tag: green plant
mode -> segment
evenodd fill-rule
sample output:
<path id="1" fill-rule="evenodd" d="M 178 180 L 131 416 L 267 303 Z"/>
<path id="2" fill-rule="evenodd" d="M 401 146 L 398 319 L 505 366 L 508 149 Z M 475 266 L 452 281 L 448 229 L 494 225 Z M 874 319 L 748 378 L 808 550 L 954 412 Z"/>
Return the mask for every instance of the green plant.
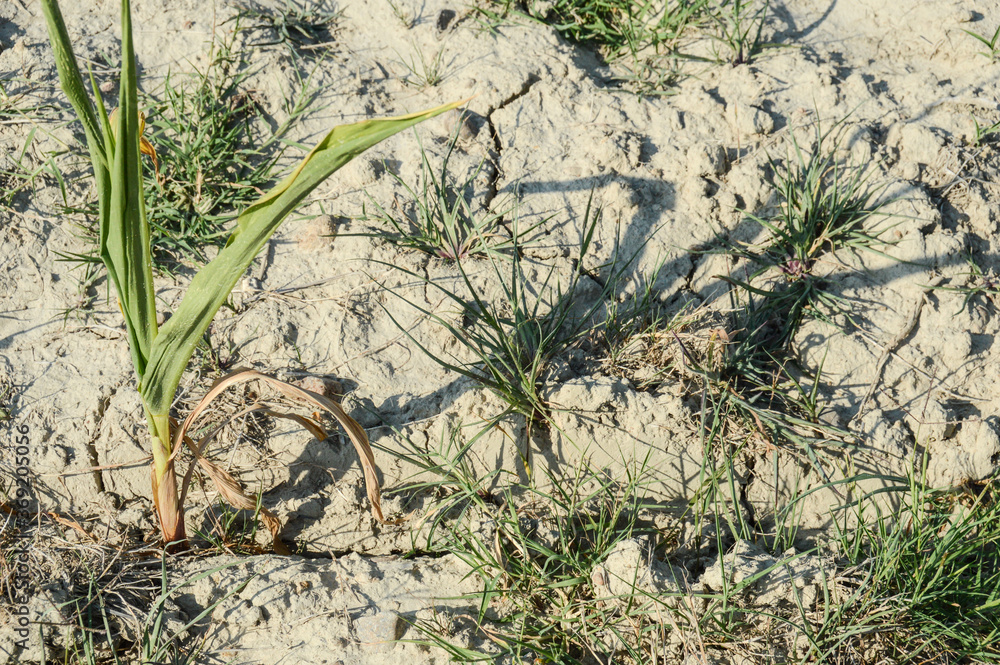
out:
<path id="1" fill-rule="evenodd" d="M 254 502 L 243 493 L 235 479 L 203 455 L 217 431 L 205 434 L 196 445 L 186 434 L 208 403 L 231 385 L 255 379 L 269 383 L 295 399 L 315 404 L 332 414 L 347 431 L 362 461 L 374 515 L 382 520 L 374 461 L 363 429 L 335 402 L 254 372 L 243 372 L 221 379 L 178 428 L 171 418 L 170 410 L 179 381 L 194 350 L 229 293 L 284 218 L 321 182 L 368 147 L 429 117 L 458 107 L 458 103 L 393 119 L 366 121 L 333 129 L 284 180 L 242 212 L 223 250 L 195 276 L 179 306 L 163 326 L 157 324 L 149 226 L 144 201 L 141 154 L 156 151 L 141 135 L 141 115 L 138 108 L 136 63 L 132 39 L 132 24 L 128 0 L 122 2 L 122 65 L 119 106 L 113 119 L 109 118 L 95 83 L 93 103 L 88 96 L 72 50 L 67 30 L 56 0 L 42 0 L 42 4 L 62 86 L 84 128 L 98 193 L 100 255 L 117 294 L 152 441 L 153 463 L 153 497 L 165 543 L 185 542 L 183 502 L 195 464 L 191 465 L 179 490 L 174 463 L 185 444 L 231 506 L 249 509 Z M 280 525 L 271 513 L 261 510 L 281 550 L 287 551 L 276 538 Z"/>
<path id="2" fill-rule="evenodd" d="M 181 75 L 167 74 L 156 100 L 150 98 L 152 117 L 148 127 L 150 143 L 155 145 L 160 164 L 155 173 L 147 170 L 144 190 L 146 209 L 157 211 L 151 223 L 154 266 L 168 268 L 167 258 L 204 260 L 204 246 L 222 244 L 228 232 L 227 227 L 238 210 L 253 203 L 272 180 L 275 166 L 287 149 L 281 139 L 309 110 L 317 92 L 308 81 L 298 81 L 299 89 L 285 105 L 286 119 L 265 136 L 258 136 L 264 111 L 253 93 L 243 90 L 249 71 L 243 55 L 233 49 L 234 31 L 229 38 L 212 45 L 207 65 L 202 71 Z"/>
<path id="3" fill-rule="evenodd" d="M 762 33 L 768 17 L 770 0 L 764 0 L 762 5 L 759 0 L 723 0 L 712 16 L 716 24 L 718 32 L 712 37 L 728 49 L 730 55 L 725 58 L 720 55 L 715 56 L 719 62 L 727 61 L 734 66 L 749 63 L 765 49 L 773 45 L 762 41 Z"/>
<path id="4" fill-rule="evenodd" d="M 584 465 L 567 477 L 549 477 L 550 491 L 517 485 L 489 495 L 475 478 L 456 479 L 462 497 L 468 498 L 468 519 L 456 521 L 445 530 L 435 547 L 451 552 L 467 563 L 484 585 L 483 591 L 475 597 L 479 607 L 474 628 L 489 638 L 494 648 L 489 654 L 451 644 L 434 622 L 420 622 L 416 625 L 427 641 L 448 651 L 459 661 L 512 659 L 516 662 L 619 662 L 642 652 L 643 635 L 655 629 L 658 617 L 671 612 L 662 599 L 646 598 L 640 588 L 621 596 L 608 589 L 617 582 L 603 565 L 619 544 L 630 539 L 654 539 L 656 532 L 638 521 L 645 506 L 640 496 L 645 469 L 641 467 L 628 472 L 620 482 Z M 625 580 L 624 585 L 636 586 L 636 580 Z M 649 610 L 650 605 L 659 605 L 660 612 Z"/>
<path id="5" fill-rule="evenodd" d="M 582 314 L 576 311 L 574 297 L 578 287 L 584 258 L 588 253 L 600 216 L 599 210 L 592 214 L 588 203 L 576 267 L 565 288 L 553 283 L 554 269 L 550 270 L 544 281 L 537 289 L 528 283 L 518 248 L 518 234 L 515 228 L 511 256 L 488 252 L 487 260 L 500 285 L 500 302 L 488 302 L 473 283 L 460 260 L 455 262 L 461 281 L 468 295 L 449 290 L 438 282 L 426 281 L 459 308 L 458 321 L 427 310 L 411 301 L 406 302 L 446 329 L 454 339 L 476 359 L 471 363 L 445 358 L 421 344 L 407 332 L 408 337 L 432 359 L 443 367 L 472 379 L 495 394 L 507 404 L 507 409 L 493 421 L 498 422 L 511 413 L 522 414 L 530 426 L 546 422 L 549 410 L 542 395 L 542 381 L 551 361 L 586 334 L 592 317 L 601 306 L 603 295 L 593 300 Z M 420 275 L 405 271 L 420 280 Z"/>
<path id="6" fill-rule="evenodd" d="M 966 276 L 966 284 L 962 286 L 935 286 L 929 287 L 934 290 L 959 293 L 965 295 L 961 306 L 956 314 L 962 311 L 975 299 L 980 296 L 986 299 L 995 309 L 998 305 L 998 298 L 1000 298 L 1000 279 L 992 269 L 984 271 L 976 262 L 971 254 L 966 258 L 970 269 Z"/>
<path id="7" fill-rule="evenodd" d="M 253 46 L 269 46 L 283 43 L 296 49 L 314 48 L 331 42 L 333 28 L 344 12 L 335 8 L 326 0 L 321 0 L 310 2 L 303 0 L 285 0 L 284 7 L 275 12 L 255 4 L 250 4 L 241 8 L 241 16 L 257 20 L 260 27 L 264 27 L 274 31 L 276 36 L 273 41 L 258 43 Z"/>
<path id="8" fill-rule="evenodd" d="M 779 324 L 773 349 L 785 345 L 793 337 L 806 313 L 828 320 L 827 311 L 841 311 L 838 300 L 826 287 L 827 279 L 816 271 L 820 263 L 838 251 L 866 251 L 886 256 L 880 249 L 889 243 L 879 238 L 891 227 L 884 224 L 871 224 L 872 218 L 885 217 L 881 209 L 891 201 L 883 196 L 885 188 L 873 187 L 869 181 L 870 171 L 864 166 L 844 165 L 837 156 L 839 123 L 825 133 L 817 125 L 814 140 L 805 152 L 793 137 L 793 159 L 786 167 L 770 162 L 774 177 L 772 184 L 779 199 L 779 210 L 772 216 L 747 215 L 769 232 L 766 243 L 759 248 L 737 247 L 729 249 L 732 253 L 749 261 L 745 279 L 725 278 L 759 301 L 749 305 L 747 329 L 757 331 L 770 320 Z M 769 282 L 760 286 L 754 282 L 760 278 L 769 278 Z"/>
<path id="9" fill-rule="evenodd" d="M 449 169 L 449 162 L 458 140 L 457 131 L 448 144 L 440 169 L 440 175 L 435 175 L 426 151 L 417 136 L 421 157 L 421 171 L 419 192 L 389 170 L 390 176 L 406 190 L 408 202 L 402 203 L 396 199 L 392 213 L 368 194 L 369 203 L 375 211 L 368 216 L 367 205 L 363 206 L 361 219 L 386 225 L 394 229 L 395 235 L 375 234 L 399 246 L 418 250 L 443 259 L 458 260 L 492 251 L 505 251 L 513 248 L 514 242 L 498 233 L 500 224 L 509 209 L 498 212 L 487 212 L 480 217 L 472 209 L 473 184 L 482 170 L 483 162 L 464 181 L 456 183 Z M 528 235 L 547 219 L 522 232 Z M 411 205 L 413 213 L 406 212 Z"/>
<path id="10" fill-rule="evenodd" d="M 664 267 L 662 261 L 658 267 L 640 279 L 635 293 L 626 297 L 616 294 L 608 301 L 603 322 L 591 333 L 611 369 L 622 370 L 627 357 L 634 355 L 637 345 L 665 330 L 673 330 L 681 326 L 687 307 L 681 307 L 667 320 L 653 285 Z"/>
<path id="11" fill-rule="evenodd" d="M 438 85 L 445 78 L 443 59 L 444 50 L 442 45 L 433 56 L 428 57 L 414 43 L 412 46 L 413 54 L 405 60 L 400 56 L 399 62 L 408 73 L 403 79 L 403 83 L 425 89 Z"/>
<path id="12" fill-rule="evenodd" d="M 260 550 L 256 543 L 256 535 L 261 518 L 262 502 L 262 495 L 259 491 L 254 497 L 255 505 L 253 511 L 236 510 L 220 499 L 217 503 L 216 510 L 208 512 L 209 526 L 204 530 L 194 530 L 195 535 L 204 540 L 211 546 L 223 552 L 246 554 L 259 554 Z"/>
<path id="13" fill-rule="evenodd" d="M 1000 25 L 991 37 L 987 37 L 981 34 L 966 30 L 962 31 L 974 38 L 985 46 L 989 50 L 984 52 L 979 52 L 979 54 L 987 58 L 994 63 L 1000 55 Z"/>
<path id="14" fill-rule="evenodd" d="M 43 178 L 47 175 L 53 176 L 58 183 L 61 190 L 65 195 L 65 183 L 51 156 L 42 163 L 32 168 L 25 165 L 27 158 L 27 153 L 36 135 L 37 127 L 33 127 L 28 133 L 21 148 L 15 155 L 8 153 L 0 165 L 0 206 L 9 208 L 13 203 L 17 194 L 33 186 L 37 178 Z"/>
<path id="15" fill-rule="evenodd" d="M 522 11 L 513 0 L 495 0 L 476 8 L 479 15 L 493 26 L 513 14 L 552 25 L 565 38 L 573 42 L 597 47 L 608 62 L 622 65 L 630 72 L 621 78 L 629 87 L 642 94 L 661 93 L 681 77 L 677 65 L 679 44 L 684 35 L 708 18 L 710 7 L 710 0 L 680 0 L 669 2 L 656 2 L 652 0 L 556 0 L 552 2 L 526 2 Z M 490 5 L 499 5 L 493 10 Z"/>
<path id="16" fill-rule="evenodd" d="M 394 15 L 404 28 L 411 29 L 414 25 L 416 20 L 410 11 L 404 8 L 399 0 L 386 0 L 390 7 Z"/>
<path id="17" fill-rule="evenodd" d="M 835 662 L 849 654 L 869 651 L 886 662 L 927 662 L 928 657 L 944 662 L 1000 662 L 1000 504 L 996 500 L 994 480 L 968 490 L 932 490 L 911 475 L 898 508 L 881 505 L 877 496 L 865 496 L 852 507 L 854 527 L 840 522 L 835 543 L 842 557 L 848 591 L 840 599 L 827 598 L 816 632 L 816 645 L 809 655 L 823 662 Z"/>
<path id="18" fill-rule="evenodd" d="M 126 639 L 121 630 L 119 610 L 112 605 L 112 599 L 93 574 L 88 581 L 86 597 L 70 601 L 80 629 L 82 639 L 67 654 L 67 661 L 77 665 L 97 665 L 102 662 L 120 665 L 124 662 L 130 662 L 142 664 L 189 665 L 200 662 L 201 650 L 198 644 L 184 644 L 180 636 L 195 627 L 212 614 L 219 605 L 233 595 L 242 591 L 255 575 L 249 577 L 229 590 L 172 634 L 168 632 L 166 624 L 167 613 L 166 602 L 183 588 L 240 563 L 232 562 L 204 571 L 174 586 L 168 587 L 165 552 L 161 558 L 160 587 L 159 594 L 147 600 L 148 610 L 139 625 L 139 634 Z M 150 590 L 143 584 L 142 592 L 155 591 L 155 586 Z"/>
<path id="19" fill-rule="evenodd" d="M 975 128 L 974 145 L 979 146 L 1000 134 L 1000 121 L 987 125 L 980 125 L 977 119 L 973 115 L 973 119 Z"/>

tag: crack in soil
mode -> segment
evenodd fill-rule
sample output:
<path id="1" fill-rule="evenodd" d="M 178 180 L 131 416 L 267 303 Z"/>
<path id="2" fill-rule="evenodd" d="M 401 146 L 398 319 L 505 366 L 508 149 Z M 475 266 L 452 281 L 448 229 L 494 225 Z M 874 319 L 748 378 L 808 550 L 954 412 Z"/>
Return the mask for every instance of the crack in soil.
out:
<path id="1" fill-rule="evenodd" d="M 528 94 L 535 83 L 541 81 L 541 77 L 534 73 L 530 73 L 519 90 L 511 95 L 494 108 L 489 111 L 486 118 L 496 157 L 494 163 L 494 170 L 491 178 L 488 192 L 484 203 L 486 210 L 490 208 L 499 191 L 499 183 L 501 175 L 501 167 L 500 163 L 502 151 L 502 145 L 493 116 L 496 112 L 505 108 L 517 100 Z"/>
<path id="2" fill-rule="evenodd" d="M 101 427 L 105 414 L 110 402 L 117 392 L 119 386 L 113 386 L 109 395 L 101 399 L 98 406 L 95 422 L 95 433 L 87 443 L 86 447 L 90 465 L 94 470 L 92 471 L 97 488 L 100 493 L 105 493 L 105 486 L 102 473 L 100 469 L 100 463 L 96 446 L 96 442 L 100 434 Z"/>

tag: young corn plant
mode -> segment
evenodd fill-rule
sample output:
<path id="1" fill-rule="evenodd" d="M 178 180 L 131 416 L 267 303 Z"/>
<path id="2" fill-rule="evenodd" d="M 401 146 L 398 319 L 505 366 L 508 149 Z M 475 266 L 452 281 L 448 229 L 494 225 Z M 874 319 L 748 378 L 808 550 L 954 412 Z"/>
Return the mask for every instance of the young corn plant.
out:
<path id="1" fill-rule="evenodd" d="M 170 319 L 161 327 L 157 322 L 150 239 L 143 189 L 141 154 L 156 155 L 153 146 L 141 136 L 143 120 L 137 101 L 137 73 L 129 0 L 122 0 L 122 64 L 118 110 L 109 117 L 93 76 L 94 100 L 88 95 L 70 43 L 68 32 L 56 0 L 42 0 L 61 85 L 84 128 L 98 193 L 99 253 L 117 293 L 152 442 L 152 494 L 165 544 L 186 542 L 183 501 L 196 464 L 191 464 L 179 489 L 175 463 L 183 447 L 187 446 L 201 469 L 209 476 L 225 500 L 238 509 L 253 510 L 255 502 L 244 493 L 235 479 L 203 454 L 220 428 L 208 432 L 196 443 L 186 434 L 203 410 L 229 386 L 256 379 L 268 383 L 293 399 L 313 404 L 331 413 L 348 433 L 361 459 L 373 515 L 383 521 L 373 456 L 365 432 L 339 405 L 324 397 L 251 371 L 236 372 L 220 380 L 178 428 L 169 414 L 174 395 L 189 360 L 220 306 L 225 302 L 236 283 L 282 221 L 316 187 L 355 156 L 393 134 L 460 105 L 454 102 L 423 112 L 387 119 L 369 120 L 332 129 L 289 175 L 241 213 L 226 245 L 192 280 L 187 292 Z M 276 551 L 288 552 L 277 536 L 281 526 L 272 513 L 260 511 L 274 537 Z M 292 416 L 322 439 L 325 434 L 315 422 Z M 245 411 L 271 411 L 257 403 Z"/>

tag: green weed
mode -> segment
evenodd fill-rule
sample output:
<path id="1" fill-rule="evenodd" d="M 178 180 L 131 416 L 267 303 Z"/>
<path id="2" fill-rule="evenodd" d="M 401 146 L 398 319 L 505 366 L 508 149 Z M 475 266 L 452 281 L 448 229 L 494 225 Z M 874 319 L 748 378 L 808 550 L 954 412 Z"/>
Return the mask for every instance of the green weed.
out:
<path id="1" fill-rule="evenodd" d="M 293 100 L 286 103 L 286 120 L 265 136 L 259 135 L 263 110 L 253 93 L 244 89 L 249 72 L 243 54 L 235 50 L 231 39 L 213 46 L 208 64 L 203 71 L 180 75 L 167 75 L 157 100 L 152 100 L 149 138 L 160 156 L 159 174 L 146 170 L 146 206 L 156 213 L 150 220 L 155 263 L 162 269 L 169 268 L 168 260 L 205 260 L 204 248 L 222 243 L 236 213 L 257 199 L 273 178 L 276 165 L 286 151 L 281 137 L 309 111 L 317 93 L 308 80 L 300 82 Z"/>
<path id="2" fill-rule="evenodd" d="M 915 663 L 934 659 L 940 662 L 1000 662 L 1000 504 L 996 500 L 992 481 L 969 491 L 940 491 L 931 489 L 912 478 L 899 511 L 887 511 L 871 498 L 855 505 L 857 528 L 840 527 L 836 543 L 844 558 L 849 594 L 825 605 L 816 633 L 816 646 L 810 655 L 822 662 L 834 662 L 865 653 L 884 662 Z"/>
<path id="3" fill-rule="evenodd" d="M 428 56 L 416 45 L 412 43 L 412 50 L 413 54 L 404 60 L 401 55 L 398 61 L 408 74 L 402 79 L 404 84 L 424 89 L 436 86 L 445 79 L 445 69 L 443 60 L 444 50 L 443 46 L 432 55 Z"/>
<path id="4" fill-rule="evenodd" d="M 815 137 L 806 152 L 793 138 L 793 160 L 785 167 L 770 161 L 774 177 L 772 184 L 779 200 L 778 212 L 772 216 L 747 215 L 769 232 L 766 243 L 759 248 L 739 247 L 730 250 L 736 255 L 749 260 L 754 267 L 748 270 L 746 279 L 724 278 L 751 296 L 757 296 L 757 303 L 750 303 L 745 324 L 753 335 L 770 334 L 768 322 L 780 322 L 772 348 L 781 348 L 790 341 L 807 313 L 828 320 L 830 312 L 844 310 L 836 297 L 828 291 L 825 278 L 815 270 L 831 255 L 841 250 L 873 252 L 885 256 L 881 249 L 889 243 L 879 239 L 890 227 L 870 220 L 884 216 L 881 210 L 889 201 L 883 197 L 884 189 L 870 185 L 868 172 L 864 166 L 843 165 L 836 154 L 838 125 L 824 133 L 817 125 Z M 757 278 L 769 278 L 769 284 L 756 285 Z"/>
<path id="5" fill-rule="evenodd" d="M 768 17 L 770 0 L 764 0 L 762 4 L 760 0 L 724 0 L 711 15 L 716 24 L 717 31 L 713 36 L 728 52 L 728 57 L 717 53 L 716 58 L 719 62 L 728 62 L 734 66 L 749 63 L 765 49 L 774 45 L 763 42 L 762 33 Z"/>
<path id="6" fill-rule="evenodd" d="M 598 48 L 604 58 L 610 62 L 623 65 L 628 73 L 620 79 L 631 89 L 642 94 L 661 94 L 680 77 L 677 61 L 680 42 L 690 29 L 703 23 L 709 18 L 710 0 L 680 0 L 673 2 L 655 2 L 651 0 L 557 0 L 548 3 L 526 2 L 522 11 L 514 0 L 495 0 L 477 7 L 478 14 L 492 25 L 505 21 L 511 16 L 520 16 L 552 25 L 565 38 L 573 42 Z"/>
<path id="7" fill-rule="evenodd" d="M 406 192 L 406 202 L 396 200 L 390 211 L 369 195 L 367 204 L 363 206 L 361 220 L 376 222 L 393 229 L 394 235 L 376 234 L 401 247 L 418 250 L 435 257 L 456 261 L 493 251 L 508 251 L 514 248 L 514 241 L 503 234 L 501 223 L 511 209 L 505 209 L 500 212 L 488 211 L 480 215 L 473 211 L 474 184 L 483 167 L 484 161 L 462 181 L 456 180 L 449 167 L 458 139 L 457 131 L 449 142 L 438 174 L 435 173 L 427 153 L 417 135 L 421 158 L 421 173 L 419 184 L 412 186 L 387 169 L 390 175 Z M 527 236 L 548 220 L 543 221 L 521 232 Z M 368 204 L 373 208 L 372 214 L 368 214 Z"/>
<path id="8" fill-rule="evenodd" d="M 499 494 L 485 493 L 476 479 L 464 478 L 462 496 L 469 498 L 468 519 L 451 525 L 436 546 L 463 559 L 484 584 L 477 598 L 476 629 L 494 645 L 489 654 L 451 644 L 434 622 L 417 623 L 417 627 L 429 642 L 447 650 L 459 661 L 513 658 L 515 662 L 617 662 L 616 656 L 641 651 L 642 635 L 653 627 L 655 615 L 639 600 L 617 597 L 608 590 L 609 574 L 601 566 L 618 544 L 631 538 L 656 539 L 655 531 L 638 520 L 645 506 L 639 497 L 644 469 L 638 468 L 618 482 L 590 468 L 581 468 L 567 478 L 549 478 L 552 490 L 546 491 L 520 486 L 501 490 Z"/>
<path id="9" fill-rule="evenodd" d="M 298 51 L 327 45 L 333 41 L 333 33 L 336 25 L 343 13 L 327 0 L 285 0 L 285 5 L 276 11 L 251 3 L 241 8 L 241 16 L 256 21 L 256 27 L 271 30 L 275 36 L 273 40 L 256 44 L 253 46 L 268 46 L 284 44 Z"/>
<path id="10" fill-rule="evenodd" d="M 196 536 L 204 540 L 211 547 L 230 554 L 259 554 L 265 551 L 255 541 L 261 518 L 262 495 L 259 491 L 255 496 L 256 506 L 253 512 L 235 509 L 220 499 L 215 510 L 208 511 L 208 527 L 204 530 L 193 529 Z"/>
<path id="11" fill-rule="evenodd" d="M 403 7 L 402 3 L 398 0 L 386 0 L 392 10 L 393 14 L 403 27 L 410 30 L 414 25 L 416 20 L 412 13 L 407 9 Z"/>
<path id="12" fill-rule="evenodd" d="M 980 146 L 996 137 L 1000 132 L 1000 121 L 987 125 L 980 125 L 977 118 L 973 116 L 975 136 L 973 146 Z"/>
<path id="13" fill-rule="evenodd" d="M 933 290 L 964 294 L 964 298 L 961 306 L 956 313 L 960 313 L 968 307 L 970 303 L 981 298 L 990 304 L 993 308 L 997 308 L 1000 295 L 1000 279 L 992 269 L 985 270 L 980 267 L 971 254 L 967 258 L 969 272 L 965 275 L 966 284 L 959 286 L 932 286 Z"/>
<path id="14" fill-rule="evenodd" d="M 475 360 L 469 363 L 447 358 L 427 348 L 407 333 L 411 340 L 439 365 L 475 381 L 495 394 L 508 405 L 505 412 L 497 416 L 496 423 L 511 413 L 523 414 L 529 424 L 541 424 L 547 421 L 548 408 L 542 395 L 542 382 L 551 361 L 581 339 L 589 330 L 590 321 L 604 298 L 597 298 L 580 314 L 575 306 L 575 296 L 582 273 L 579 269 L 574 271 L 565 287 L 554 281 L 554 268 L 550 271 L 540 286 L 529 284 L 518 249 L 519 237 L 515 228 L 510 256 L 489 251 L 486 260 L 500 284 L 500 299 L 496 302 L 488 301 L 473 283 L 462 261 L 456 261 L 460 281 L 468 295 L 463 295 L 436 282 L 426 282 L 458 307 L 459 322 L 430 311 L 411 301 L 406 302 L 443 327 Z M 601 216 L 588 202 L 576 266 L 582 266 Z M 422 280 L 419 274 L 407 273 Z"/>
<path id="15" fill-rule="evenodd" d="M 967 30 L 962 31 L 974 38 L 986 47 L 989 50 L 978 53 L 991 60 L 989 62 L 996 62 L 1000 53 L 1000 25 L 990 38 L 984 35 Z"/>

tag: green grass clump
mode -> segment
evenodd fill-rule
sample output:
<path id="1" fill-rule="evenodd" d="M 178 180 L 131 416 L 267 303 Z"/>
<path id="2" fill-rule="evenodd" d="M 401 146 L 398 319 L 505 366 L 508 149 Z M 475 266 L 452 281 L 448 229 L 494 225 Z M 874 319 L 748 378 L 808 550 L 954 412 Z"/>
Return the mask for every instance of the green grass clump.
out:
<path id="1" fill-rule="evenodd" d="M 268 46 L 284 44 L 297 51 L 301 51 L 326 45 L 332 42 L 335 27 L 343 12 L 326 0 L 285 0 L 284 6 L 274 11 L 251 2 L 241 8 L 241 16 L 256 22 L 255 27 L 267 29 L 274 33 L 274 38 L 270 41 L 254 44 L 254 46 Z"/>
<path id="2" fill-rule="evenodd" d="M 32 125 L 17 151 L 5 151 L 0 157 L 0 208 L 11 208 L 17 195 L 33 187 L 37 179 L 51 175 L 65 195 L 65 184 L 51 154 L 44 160 L 32 160 L 29 153 L 41 123 L 50 119 L 57 107 L 51 103 L 41 103 L 30 95 L 37 86 L 31 81 L 11 77 L 0 79 L 0 123 Z"/>
<path id="3" fill-rule="evenodd" d="M 807 314 L 829 320 L 829 312 L 844 311 L 838 298 L 830 292 L 826 277 L 818 269 L 823 262 L 835 267 L 830 257 L 840 250 L 873 252 L 883 255 L 882 250 L 888 243 L 879 238 L 890 228 L 884 223 L 872 223 L 872 219 L 885 218 L 882 208 L 889 202 L 883 195 L 885 189 L 871 186 L 866 166 L 844 165 L 837 156 L 838 140 L 832 133 L 838 126 L 824 133 L 817 127 L 815 137 L 806 151 L 793 139 L 793 159 L 786 167 L 771 161 L 774 178 L 772 182 L 778 201 L 777 213 L 767 216 L 749 214 L 748 218 L 761 225 L 769 235 L 762 247 L 732 247 L 732 253 L 750 262 L 746 279 L 725 278 L 757 301 L 750 304 L 749 330 L 755 335 L 761 335 L 760 326 L 770 319 L 778 323 L 777 338 L 766 345 L 776 349 L 787 345 Z"/>
<path id="4" fill-rule="evenodd" d="M 978 147 L 992 140 L 998 135 L 1000 135 L 1000 120 L 991 124 L 986 124 L 980 125 L 978 119 L 973 116 L 974 130 L 973 145 Z"/>
<path id="5" fill-rule="evenodd" d="M 967 30 L 962 31 L 975 39 L 987 48 L 987 51 L 979 52 L 979 54 L 989 59 L 991 63 L 996 62 L 1000 54 L 1000 26 L 998 26 L 992 36 L 988 36 Z"/>
<path id="6" fill-rule="evenodd" d="M 412 186 L 391 171 L 386 171 L 406 192 L 406 201 L 397 200 L 389 210 L 369 195 L 369 202 L 363 208 L 361 220 L 379 223 L 393 230 L 391 235 L 378 234 L 379 237 L 399 246 L 420 251 L 439 258 L 457 261 L 492 251 L 510 251 L 516 242 L 504 234 L 501 224 L 510 210 L 476 212 L 473 208 L 474 184 L 483 167 L 484 161 L 463 180 L 457 181 L 448 165 L 458 142 L 457 131 L 449 142 L 438 174 L 434 171 L 429 158 L 418 137 L 421 159 L 421 174 L 417 185 Z M 528 235 L 546 220 L 521 232 Z M 368 215 L 368 204 L 373 210 Z"/>
<path id="7" fill-rule="evenodd" d="M 812 656 L 822 662 L 844 662 L 867 652 L 884 662 L 1000 663 L 1000 509 L 993 481 L 967 490 L 938 491 L 913 481 L 898 511 L 889 512 L 870 501 L 857 504 L 858 528 L 842 528 L 836 543 L 842 554 L 850 593 L 839 599 L 828 598 L 814 635 Z"/>
<path id="8" fill-rule="evenodd" d="M 543 396 L 543 379 L 552 362 L 589 332 L 592 317 L 602 305 L 606 293 L 580 308 L 575 300 L 583 273 L 581 266 L 590 249 L 594 233 L 602 215 L 588 203 L 585 214 L 584 229 L 574 270 L 565 286 L 555 281 L 555 270 L 551 268 L 541 285 L 530 284 L 525 271 L 516 228 L 511 243 L 511 254 L 503 254 L 491 249 L 485 259 L 500 285 L 500 296 L 495 300 L 487 299 L 474 284 L 463 261 L 455 260 L 462 292 L 451 290 L 437 281 L 426 281 L 458 308 L 458 316 L 448 318 L 408 300 L 410 305 L 444 328 L 474 360 L 466 362 L 444 356 L 410 337 L 429 357 L 443 367 L 469 378 L 491 391 L 507 404 L 507 409 L 493 420 L 497 423 L 511 413 L 522 414 L 530 425 L 544 425 L 548 420 L 549 408 Z M 407 272 L 413 276 L 424 280 L 419 274 Z"/>
<path id="9" fill-rule="evenodd" d="M 763 50 L 774 45 L 764 42 L 762 36 L 770 7 L 770 0 L 723 0 L 714 10 L 711 15 L 716 27 L 713 37 L 725 51 L 716 51 L 716 60 L 721 63 L 727 62 L 734 66 L 751 63 Z"/>
<path id="10" fill-rule="evenodd" d="M 483 583 L 483 590 L 473 598 L 479 606 L 474 629 L 492 643 L 487 653 L 452 643 L 435 622 L 417 622 L 425 643 L 442 648 L 457 660 L 467 662 L 511 658 L 516 662 L 584 663 L 591 662 L 640 662 L 645 633 L 654 629 L 656 612 L 649 612 L 647 599 L 617 598 L 608 590 L 608 573 L 601 566 L 620 543 L 631 538 L 658 539 L 654 528 L 640 524 L 642 471 L 627 475 L 620 483 L 586 467 L 565 478 L 550 478 L 550 491 L 516 485 L 490 493 L 479 480 L 470 477 L 454 478 L 466 501 L 466 519 L 451 524 L 434 545 L 463 559 Z"/>
<path id="11" fill-rule="evenodd" d="M 679 76 L 677 68 L 678 49 L 682 39 L 694 27 L 708 21 L 711 7 L 710 0 L 675 0 L 671 2 L 655 2 L 651 0 L 557 0 L 545 3 L 533 2 L 518 3 L 514 0 L 494 0 L 477 7 L 480 14 L 493 23 L 515 14 L 552 25 L 562 36 L 572 42 L 596 47 L 607 61 L 624 66 L 630 72 L 622 79 L 627 87 L 641 94 L 661 93 L 674 84 Z"/>
<path id="12" fill-rule="evenodd" d="M 265 116 L 259 100 L 246 86 L 248 75 L 244 54 L 235 49 L 232 40 L 213 45 L 208 64 L 203 71 L 167 76 L 156 98 L 147 98 L 150 108 L 147 136 L 160 158 L 159 174 L 148 167 L 146 171 L 146 207 L 155 213 L 150 219 L 155 264 L 161 269 L 170 270 L 170 264 L 182 261 L 204 261 L 206 247 L 222 244 L 236 214 L 257 199 L 274 178 L 275 167 L 286 151 L 281 137 L 310 110 L 316 91 L 302 80 L 293 101 L 286 104 L 286 119 L 274 130 L 262 134 Z"/>

